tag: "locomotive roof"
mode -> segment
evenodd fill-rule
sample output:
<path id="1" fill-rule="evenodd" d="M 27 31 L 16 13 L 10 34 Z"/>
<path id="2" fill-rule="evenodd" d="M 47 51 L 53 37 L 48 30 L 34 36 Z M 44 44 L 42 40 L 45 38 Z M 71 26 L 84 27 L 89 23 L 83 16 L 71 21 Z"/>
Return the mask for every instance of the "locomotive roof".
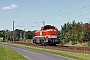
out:
<path id="1" fill-rule="evenodd" d="M 42 27 L 41 30 L 52 29 L 57 29 L 53 26 L 50 25 L 46 25 Z"/>

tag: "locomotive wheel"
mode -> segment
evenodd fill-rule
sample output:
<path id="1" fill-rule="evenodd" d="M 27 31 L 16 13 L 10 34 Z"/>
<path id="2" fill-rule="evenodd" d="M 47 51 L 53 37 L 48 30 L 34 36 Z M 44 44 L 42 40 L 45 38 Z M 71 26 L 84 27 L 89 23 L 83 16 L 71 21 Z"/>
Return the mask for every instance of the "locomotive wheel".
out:
<path id="1" fill-rule="evenodd" d="M 53 46 L 56 46 L 56 44 L 53 44 Z"/>
<path id="2" fill-rule="evenodd" d="M 47 44 L 43 42 L 42 45 L 44 46 L 48 45 Z"/>
<path id="3" fill-rule="evenodd" d="M 41 43 L 42 43 L 42 46 L 46 46 L 46 43 L 44 39 L 43 39 Z"/>
<path id="4" fill-rule="evenodd" d="M 44 43 L 44 47 L 45 46 L 48 44 Z"/>
<path id="5" fill-rule="evenodd" d="M 56 46 L 56 44 L 54 43 L 52 44 L 48 44 L 51 46 Z"/>

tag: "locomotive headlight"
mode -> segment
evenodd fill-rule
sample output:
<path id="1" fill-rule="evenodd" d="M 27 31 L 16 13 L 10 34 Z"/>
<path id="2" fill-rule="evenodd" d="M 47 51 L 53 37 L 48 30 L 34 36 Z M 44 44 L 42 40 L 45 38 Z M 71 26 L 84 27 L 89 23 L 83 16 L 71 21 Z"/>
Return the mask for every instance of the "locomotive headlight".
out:
<path id="1" fill-rule="evenodd" d="M 48 42 L 48 39 L 46 39 L 46 42 Z"/>

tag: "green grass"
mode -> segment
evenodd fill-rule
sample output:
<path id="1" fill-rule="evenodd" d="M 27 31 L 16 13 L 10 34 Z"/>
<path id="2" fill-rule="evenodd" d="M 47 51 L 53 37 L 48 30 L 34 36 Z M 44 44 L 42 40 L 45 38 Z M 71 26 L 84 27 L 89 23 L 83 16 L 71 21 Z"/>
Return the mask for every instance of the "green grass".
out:
<path id="1" fill-rule="evenodd" d="M 73 46 L 84 47 L 89 47 L 88 44 L 89 43 L 78 43 L 74 45 L 71 44 L 73 43 L 68 43 L 64 45 L 67 46 Z"/>
<path id="2" fill-rule="evenodd" d="M 19 46 L 25 48 L 29 48 L 29 49 L 38 51 L 43 52 L 54 54 L 67 57 L 70 58 L 77 60 L 90 60 L 90 54 L 81 53 L 69 52 L 62 51 L 56 50 L 47 49 L 43 48 L 39 48 L 30 46 L 27 46 L 19 44 L 12 44 L 10 45 Z"/>
<path id="3" fill-rule="evenodd" d="M 9 44 L 6 42 L 0 42 L 0 44 Z"/>
<path id="4" fill-rule="evenodd" d="M 0 60 L 29 60 L 20 54 L 10 49 L 6 48 L 2 46 L 0 46 Z"/>
<path id="5" fill-rule="evenodd" d="M 38 51 L 43 52 L 54 54 L 67 57 L 70 58 L 77 60 L 90 60 L 90 54 L 78 53 L 72 52 L 68 52 L 56 50 L 47 49 L 34 47 L 30 46 L 28 46 L 17 44 L 12 44 L 16 46 L 20 46 L 26 48 L 27 48 Z"/>

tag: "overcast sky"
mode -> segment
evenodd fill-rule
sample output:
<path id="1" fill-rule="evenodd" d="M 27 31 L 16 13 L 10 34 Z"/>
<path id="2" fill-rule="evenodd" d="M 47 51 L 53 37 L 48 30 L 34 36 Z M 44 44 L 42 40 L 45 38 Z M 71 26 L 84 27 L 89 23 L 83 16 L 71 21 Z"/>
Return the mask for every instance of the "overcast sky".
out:
<path id="1" fill-rule="evenodd" d="M 53 25 L 59 29 L 60 31 L 61 25 L 63 25 L 69 21 L 70 22 L 72 22 L 74 19 L 77 23 L 78 22 L 88 23 L 90 20 L 90 0 L 0 0 L 0 22 L 1 20 L 0 25 L 0 30 L 4 30 L 5 28 L 9 30 L 12 30 L 12 22 L 15 21 L 15 29 L 20 28 L 18 29 L 23 29 L 25 28 L 27 30 L 39 30 L 41 25 L 42 26 L 43 26 L 42 22 L 45 21 L 45 24 L 52 25 Z"/>

